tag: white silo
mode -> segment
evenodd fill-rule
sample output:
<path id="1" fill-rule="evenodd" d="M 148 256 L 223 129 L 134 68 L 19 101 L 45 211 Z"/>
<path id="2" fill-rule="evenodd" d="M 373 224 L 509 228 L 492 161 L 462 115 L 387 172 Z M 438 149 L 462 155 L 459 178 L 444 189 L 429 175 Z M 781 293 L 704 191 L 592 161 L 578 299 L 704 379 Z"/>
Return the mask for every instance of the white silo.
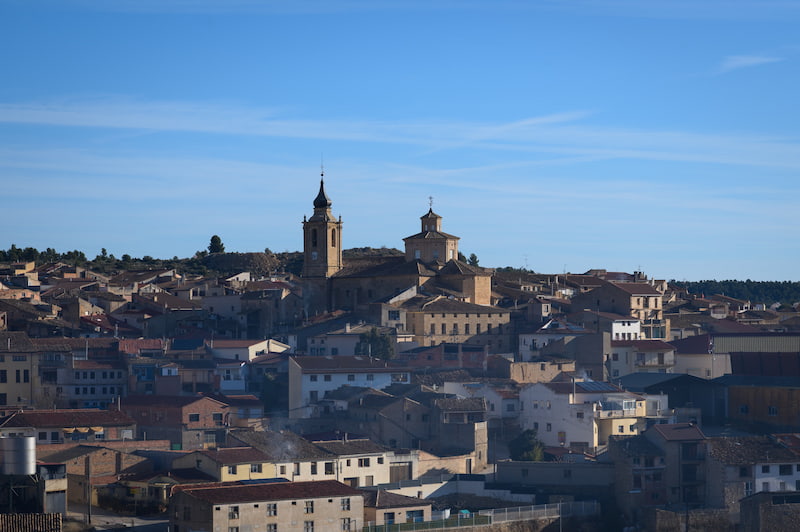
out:
<path id="1" fill-rule="evenodd" d="M 20 436 L 14 437 L 0 438 L 0 453 L 3 457 L 2 472 L 5 475 L 31 475 L 35 474 L 36 468 L 36 457 L 35 438 L 32 436 Z"/>

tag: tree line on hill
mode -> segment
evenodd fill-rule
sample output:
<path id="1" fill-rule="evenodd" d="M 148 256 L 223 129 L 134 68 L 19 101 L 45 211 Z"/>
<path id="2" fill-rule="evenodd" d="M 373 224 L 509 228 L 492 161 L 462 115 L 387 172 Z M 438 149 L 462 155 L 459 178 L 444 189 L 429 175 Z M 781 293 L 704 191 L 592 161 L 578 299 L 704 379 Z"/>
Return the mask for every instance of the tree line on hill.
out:
<path id="1" fill-rule="evenodd" d="M 763 303 L 770 305 L 777 303 L 785 306 L 789 306 L 800 301 L 800 282 L 786 281 L 755 281 L 748 279 L 743 281 L 737 280 L 707 280 L 690 282 L 673 280 L 669 282 L 670 286 L 686 288 L 690 294 L 708 297 L 712 295 L 722 295 L 741 300 L 749 301 L 753 303 Z"/>
<path id="2" fill-rule="evenodd" d="M 297 251 L 272 252 L 268 247 L 263 252 L 231 253 L 224 251 L 224 245 L 218 236 L 214 234 L 207 249 L 198 251 L 190 258 L 159 259 L 146 255 L 138 259 L 124 253 L 119 259 L 104 248 L 94 259 L 88 259 L 84 252 L 76 250 L 61 253 L 50 247 L 42 251 L 32 247 L 20 248 L 13 244 L 6 250 L 0 250 L 0 263 L 33 262 L 39 264 L 60 262 L 108 274 L 127 270 L 174 269 L 181 274 L 226 276 L 249 270 L 256 275 L 267 275 L 272 273 L 283 272 L 299 275 L 302 270 L 302 253 Z M 775 303 L 788 306 L 800 301 L 800 282 L 788 281 L 755 281 L 748 279 L 743 281 L 737 280 L 669 281 L 670 286 L 686 288 L 690 294 L 707 297 L 717 293 L 734 298 L 771 305 Z M 393 248 L 380 248 L 363 247 L 343 250 L 344 258 L 372 256 L 403 255 L 403 251 Z M 473 266 L 479 266 L 478 257 L 473 253 L 468 258 L 460 254 L 459 258 Z M 516 271 L 515 267 L 502 267 L 497 271 Z M 531 273 L 531 270 L 518 270 L 522 272 Z"/>

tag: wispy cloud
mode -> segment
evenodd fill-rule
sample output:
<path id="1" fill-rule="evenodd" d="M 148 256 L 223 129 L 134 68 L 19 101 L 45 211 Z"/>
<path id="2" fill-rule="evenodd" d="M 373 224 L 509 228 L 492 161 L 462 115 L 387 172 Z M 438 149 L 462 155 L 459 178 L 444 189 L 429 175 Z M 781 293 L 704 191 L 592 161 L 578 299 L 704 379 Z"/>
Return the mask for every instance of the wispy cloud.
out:
<path id="1" fill-rule="evenodd" d="M 800 168 L 800 148 L 796 140 L 756 135 L 736 135 L 637 128 L 625 128 L 586 124 L 587 114 L 580 112 L 567 112 L 527 118 L 507 123 L 429 121 L 327 120 L 284 118 L 285 110 L 210 103 L 164 102 L 141 102 L 98 100 L 78 102 L 0 104 L 0 123 L 29 125 L 181 133 L 195 133 L 250 137 L 270 137 L 296 140 L 353 141 L 374 144 L 415 146 L 423 148 L 423 154 L 447 150 L 466 150 L 470 153 L 499 154 L 507 160 L 507 153 L 514 152 L 538 158 L 647 160 Z"/>
<path id="2" fill-rule="evenodd" d="M 772 56 L 756 55 L 737 55 L 733 56 L 727 56 L 717 68 L 715 71 L 718 74 L 724 74 L 736 70 L 769 64 L 783 61 L 784 58 Z"/>

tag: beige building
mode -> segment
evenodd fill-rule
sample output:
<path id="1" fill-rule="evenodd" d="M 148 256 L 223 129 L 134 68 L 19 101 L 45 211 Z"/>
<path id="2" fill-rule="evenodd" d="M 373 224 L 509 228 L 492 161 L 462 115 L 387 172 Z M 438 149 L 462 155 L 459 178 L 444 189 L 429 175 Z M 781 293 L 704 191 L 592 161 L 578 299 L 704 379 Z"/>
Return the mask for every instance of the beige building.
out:
<path id="1" fill-rule="evenodd" d="M 574 296 L 571 300 L 573 310 L 587 309 L 597 312 L 609 312 L 638 319 L 641 324 L 641 339 L 670 339 L 670 333 L 669 320 L 664 318 L 663 309 L 663 294 L 648 282 L 606 282 L 593 290 Z"/>
<path id="2" fill-rule="evenodd" d="M 402 303 L 401 307 L 405 310 L 407 318 L 407 330 L 414 335 L 414 341 L 421 346 L 437 345 L 444 342 L 469 344 L 486 346 L 491 353 L 514 351 L 514 336 L 510 310 L 480 305 L 441 296 L 429 297 L 417 296 Z"/>
<path id="3" fill-rule="evenodd" d="M 276 477 L 276 468 L 267 455 L 251 447 L 237 447 L 233 448 L 219 448 L 212 450 L 194 451 L 174 460 L 172 465 L 172 469 L 196 469 L 210 476 L 219 481 L 229 481 L 267 479 Z"/>
<path id="4" fill-rule="evenodd" d="M 238 483 L 178 488 L 170 503 L 170 526 L 173 531 L 215 532 L 219 531 L 262 532 L 306 532 L 359 531 L 364 523 L 364 506 L 362 492 L 337 481 L 319 481 L 315 482 L 279 482 L 243 485 Z"/>

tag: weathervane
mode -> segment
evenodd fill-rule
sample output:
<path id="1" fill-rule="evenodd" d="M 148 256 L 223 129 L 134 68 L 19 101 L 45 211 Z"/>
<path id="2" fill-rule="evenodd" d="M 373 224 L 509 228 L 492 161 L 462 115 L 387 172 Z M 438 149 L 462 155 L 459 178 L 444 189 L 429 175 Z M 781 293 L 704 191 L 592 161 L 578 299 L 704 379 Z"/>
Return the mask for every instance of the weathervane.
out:
<path id="1" fill-rule="evenodd" d="M 431 196 L 428 197 L 429 201 L 429 206 L 432 211 L 433 200 L 433 197 Z"/>

